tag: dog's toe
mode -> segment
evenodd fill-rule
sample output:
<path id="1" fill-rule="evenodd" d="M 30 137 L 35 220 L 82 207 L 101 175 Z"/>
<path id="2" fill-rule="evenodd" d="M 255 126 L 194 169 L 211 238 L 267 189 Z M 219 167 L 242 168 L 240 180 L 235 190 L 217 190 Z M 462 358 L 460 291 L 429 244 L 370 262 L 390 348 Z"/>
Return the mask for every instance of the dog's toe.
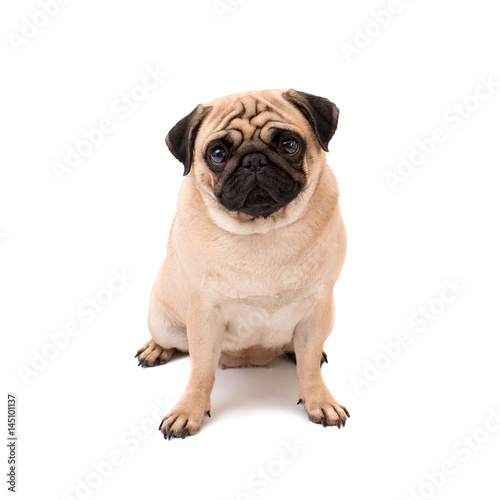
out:
<path id="1" fill-rule="evenodd" d="M 307 411 L 309 419 L 313 422 L 323 425 L 325 427 L 331 426 L 344 427 L 347 419 L 350 415 L 346 408 L 338 403 L 332 396 L 326 396 L 317 398 L 313 397 L 309 398 L 300 399 L 298 404 L 302 403 Z"/>
<path id="2" fill-rule="evenodd" d="M 181 407 L 175 407 L 172 412 L 165 416 L 160 424 L 159 429 L 162 433 L 165 439 L 170 440 L 174 438 L 184 438 L 198 433 L 205 415 L 209 416 L 211 412 L 207 411 L 203 412 L 198 408 L 194 411 Z"/>
<path id="3" fill-rule="evenodd" d="M 157 344 L 152 340 L 151 340 L 139 349 L 135 357 L 138 358 L 138 365 L 144 368 L 151 367 L 167 363 L 175 352 L 176 348 L 166 349 L 163 348 Z"/>

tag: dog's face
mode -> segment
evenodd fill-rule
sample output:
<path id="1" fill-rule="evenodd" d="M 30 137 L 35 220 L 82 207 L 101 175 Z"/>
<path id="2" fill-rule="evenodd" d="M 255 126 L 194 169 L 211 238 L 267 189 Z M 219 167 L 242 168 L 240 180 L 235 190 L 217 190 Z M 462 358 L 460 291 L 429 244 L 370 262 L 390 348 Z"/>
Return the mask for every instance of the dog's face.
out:
<path id="1" fill-rule="evenodd" d="M 218 205 L 218 209 L 227 213 L 240 222 L 277 215 L 298 202 L 299 195 L 311 189 L 324 163 L 321 158 L 337 126 L 338 108 L 327 99 L 296 91 L 269 90 L 227 96 L 199 106 L 173 127 L 166 140 L 171 151 L 185 166 L 185 175 L 194 175 L 198 188 L 209 206 Z"/>
<path id="2" fill-rule="evenodd" d="M 245 140 L 241 129 L 232 128 L 223 130 L 223 135 L 217 132 L 211 135 L 208 144 L 204 149 L 204 160 L 213 176 L 214 184 L 214 194 L 222 205 L 229 211 L 237 211 L 253 216 L 269 216 L 293 200 L 306 184 L 306 175 L 302 167 L 306 143 L 298 133 L 276 124 L 263 132 L 261 128 L 256 128 L 252 137 Z"/>

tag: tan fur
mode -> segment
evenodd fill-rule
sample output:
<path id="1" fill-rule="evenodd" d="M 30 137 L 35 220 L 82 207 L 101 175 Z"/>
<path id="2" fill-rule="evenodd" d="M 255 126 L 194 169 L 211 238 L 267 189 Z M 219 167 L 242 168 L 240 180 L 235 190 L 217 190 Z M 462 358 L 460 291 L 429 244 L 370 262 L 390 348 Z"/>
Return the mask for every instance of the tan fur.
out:
<path id="1" fill-rule="evenodd" d="M 196 139 L 191 172 L 185 177 L 180 191 L 178 209 L 169 237 L 167 256 L 161 267 L 151 294 L 148 322 L 153 344 L 147 352 L 154 353 L 150 360 L 161 357 L 161 348 L 168 351 L 170 358 L 172 349 L 190 352 L 192 369 L 186 392 L 173 410 L 163 421 L 161 428 L 170 437 L 196 433 L 210 407 L 210 395 L 218 362 L 230 366 L 265 365 L 277 356 L 286 352 L 295 352 L 300 386 L 300 397 L 312 421 L 339 426 L 345 422 L 347 412 L 331 395 L 322 379 L 320 365 L 324 342 L 333 326 L 334 314 L 333 289 L 343 265 L 346 248 L 346 235 L 338 204 L 338 191 L 335 178 L 309 124 L 300 111 L 282 97 L 283 89 L 233 95 L 207 103 L 212 108 L 200 127 Z M 303 167 L 307 175 L 307 185 L 304 191 L 288 205 L 266 218 L 258 218 L 225 209 L 214 197 L 214 179 L 202 156 L 206 144 L 229 128 L 237 141 L 266 136 L 273 125 L 298 131 L 308 142 Z"/>

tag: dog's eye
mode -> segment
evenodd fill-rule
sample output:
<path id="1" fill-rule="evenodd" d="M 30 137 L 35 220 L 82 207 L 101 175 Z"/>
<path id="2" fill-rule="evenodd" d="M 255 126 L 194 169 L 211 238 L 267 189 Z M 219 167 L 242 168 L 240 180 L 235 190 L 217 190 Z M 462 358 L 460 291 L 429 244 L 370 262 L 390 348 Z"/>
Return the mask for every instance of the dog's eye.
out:
<path id="1" fill-rule="evenodd" d="M 286 139 L 282 141 L 281 142 L 280 147 L 283 152 L 289 155 L 292 155 L 296 153 L 299 149 L 299 145 L 297 141 L 293 139 Z"/>
<path id="2" fill-rule="evenodd" d="M 227 161 L 228 155 L 227 151 L 221 147 L 220 146 L 216 146 L 209 151 L 209 157 L 212 163 L 216 165 L 221 165 Z"/>

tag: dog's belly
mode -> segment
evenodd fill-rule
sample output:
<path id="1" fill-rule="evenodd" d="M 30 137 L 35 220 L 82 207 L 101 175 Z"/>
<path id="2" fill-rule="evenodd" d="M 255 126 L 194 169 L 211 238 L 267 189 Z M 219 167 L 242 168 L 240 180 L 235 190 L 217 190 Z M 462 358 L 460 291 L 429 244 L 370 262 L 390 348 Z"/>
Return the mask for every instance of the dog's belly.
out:
<path id="1" fill-rule="evenodd" d="M 305 316 L 310 309 L 310 301 L 287 300 L 283 297 L 276 298 L 262 297 L 254 297 L 245 299 L 234 300 L 224 305 L 223 312 L 226 322 L 226 330 L 222 348 L 221 363 L 227 366 L 258 366 L 265 365 L 277 356 L 287 352 L 293 351 L 292 342 L 293 334 L 296 326 Z"/>

